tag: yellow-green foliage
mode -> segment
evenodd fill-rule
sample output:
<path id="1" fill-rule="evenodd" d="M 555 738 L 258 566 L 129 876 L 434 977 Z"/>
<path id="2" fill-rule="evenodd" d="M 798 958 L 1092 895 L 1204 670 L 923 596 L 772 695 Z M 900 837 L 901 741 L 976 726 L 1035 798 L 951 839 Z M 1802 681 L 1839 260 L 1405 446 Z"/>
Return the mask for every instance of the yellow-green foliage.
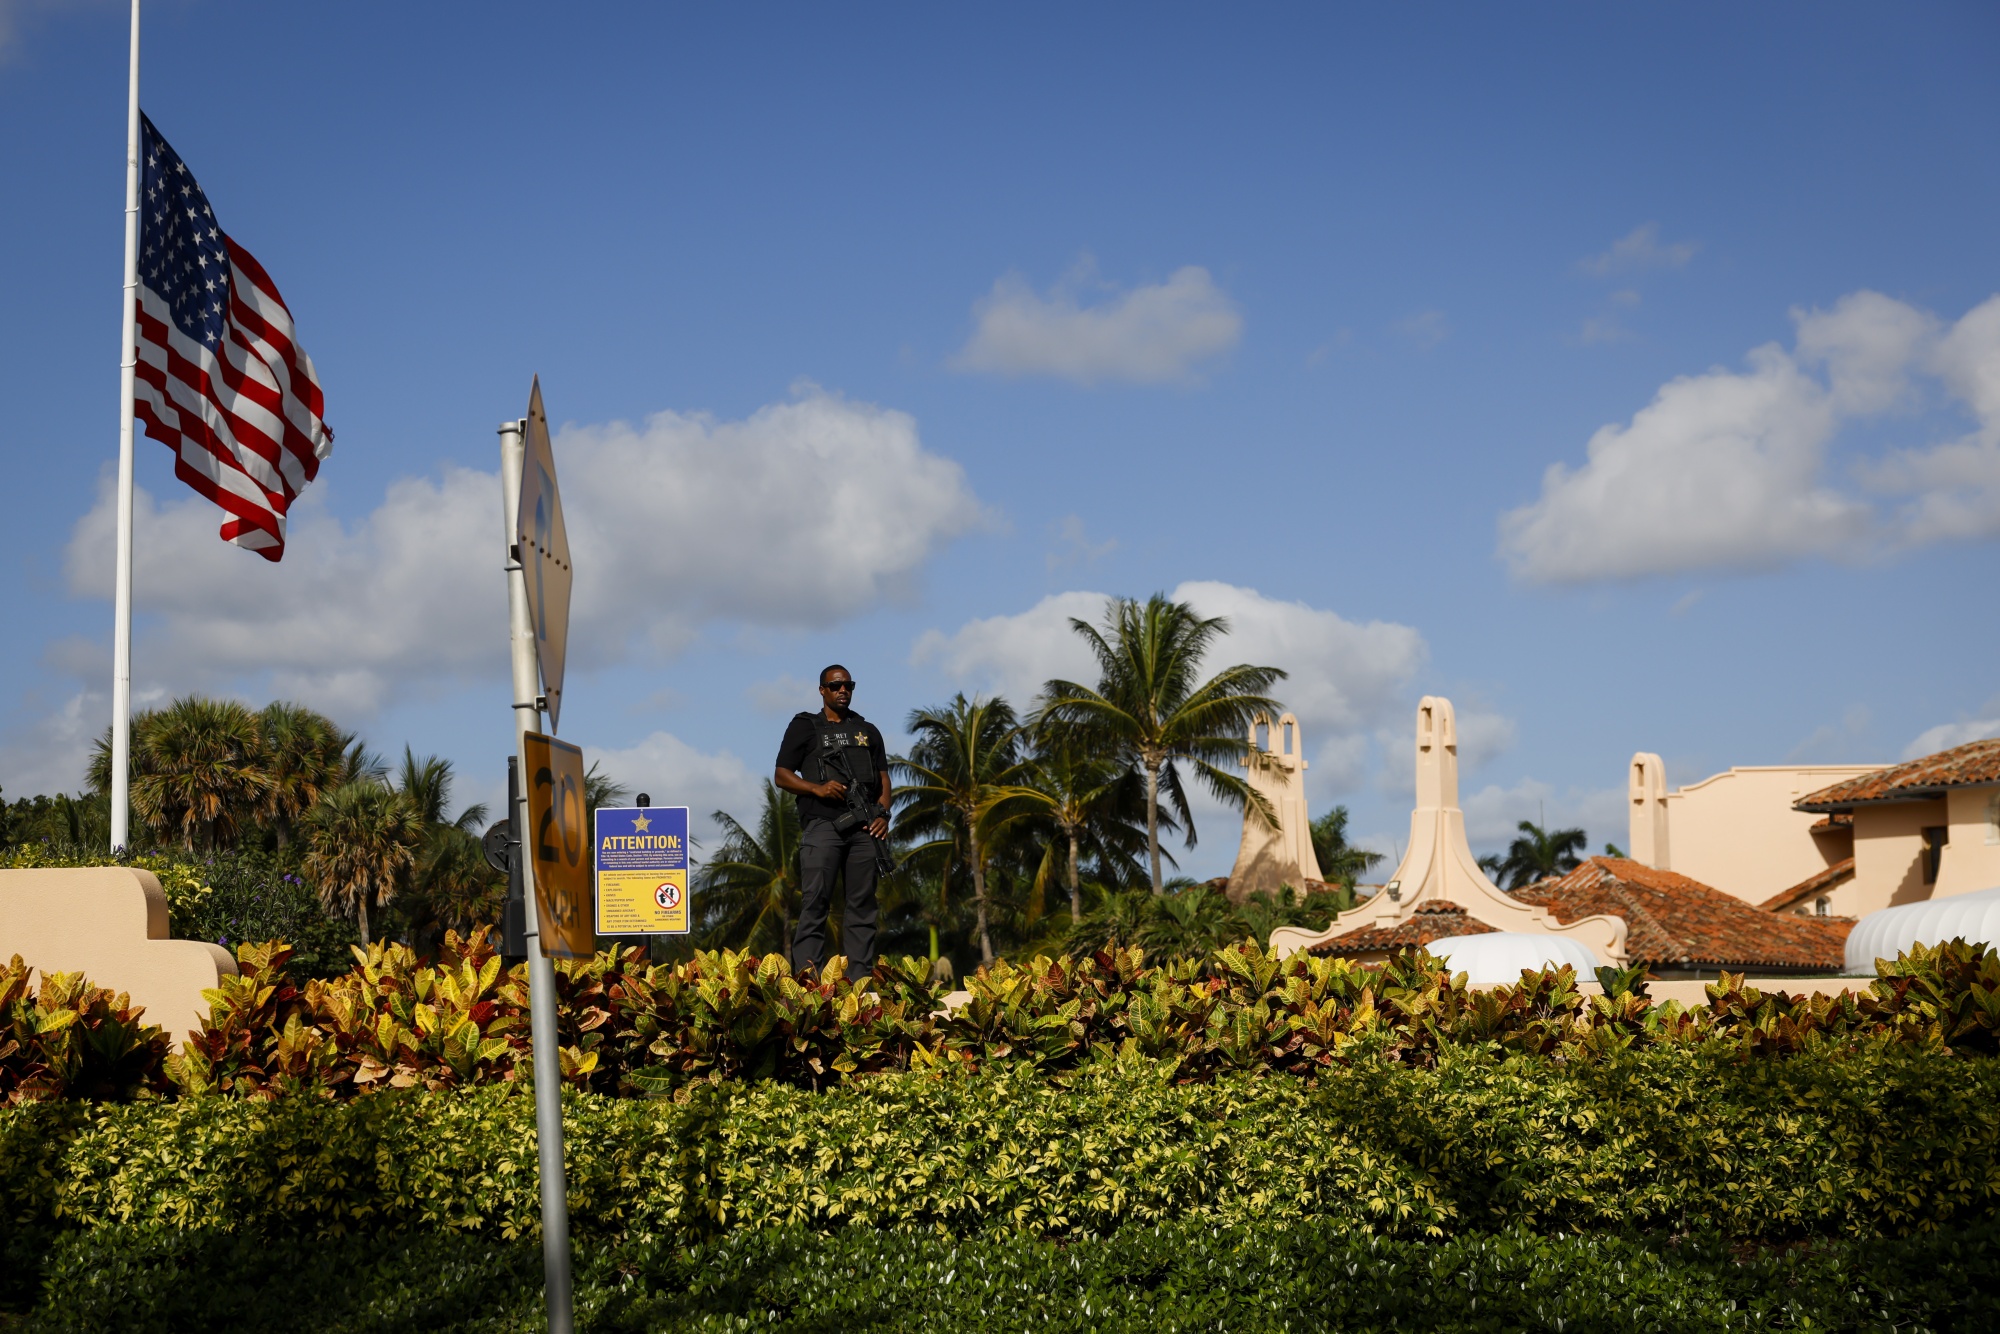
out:
<path id="1" fill-rule="evenodd" d="M 195 907 L 212 892 L 199 867 L 186 859 L 162 854 L 144 854 L 122 857 L 79 850 L 73 847 L 56 848 L 37 842 L 0 850 L 0 869 L 33 869 L 86 866 L 128 866 L 151 871 L 159 881 L 167 899 L 171 918 L 178 920 L 192 913 Z"/>
<path id="2" fill-rule="evenodd" d="M 2000 952 L 1955 941 L 1896 960 L 1861 991 L 1833 997 L 1765 993 L 1730 975 L 1709 987 L 1706 1006 L 1651 1005 L 1636 970 L 1598 970 L 1603 994 L 1585 994 L 1573 969 L 1523 973 L 1517 985 L 1475 991 L 1424 952 L 1396 956 L 1377 968 L 1299 955 L 1277 960 L 1248 945 L 1148 968 L 1137 950 L 993 966 L 968 979 L 970 1002 L 946 1012 L 922 960 L 885 961 L 858 984 L 831 963 L 825 975 L 794 975 L 781 957 L 704 953 L 680 965 L 651 965 L 637 949 L 557 964 L 558 1049 L 564 1081 L 592 1092 L 661 1096 L 694 1084 L 769 1080 L 814 1090 L 876 1074 L 905 1070 L 970 1072 L 1018 1064 L 1049 1075 L 1112 1058 L 1167 1062 L 1180 1082 L 1208 1082 L 1235 1072 L 1274 1072 L 1310 1079 L 1369 1062 L 1430 1069 L 1454 1054 L 1515 1055 L 1583 1065 L 1642 1050 L 1701 1047 L 1742 1059 L 1770 1059 L 1885 1040 L 1966 1057 L 2000 1055 Z M 406 945 L 373 945 L 347 974 L 295 987 L 285 970 L 291 951 L 279 943 L 239 946 L 241 976 L 205 993 L 211 1013 L 162 1072 L 183 1095 L 347 1097 L 385 1087 L 447 1088 L 518 1081 L 529 1069 L 526 969 L 504 969 L 484 934 L 449 940 L 437 961 L 420 961 Z M 23 1077 L 0 1051 L 0 1086 L 27 1089 L 20 1097 L 93 1096 L 58 1079 Z M 147 1069 L 137 1082 L 157 1085 L 162 1070 Z"/>
<path id="3" fill-rule="evenodd" d="M 0 971 L 0 1104 L 29 1102 L 69 1096 L 98 1100 L 126 1099 L 162 1087 L 161 1072 L 167 1044 L 161 1029 L 145 1024 L 127 994 L 92 987 L 81 973 L 53 973 L 42 978 L 38 992 L 30 987 L 30 971 L 17 954 Z"/>
<path id="4" fill-rule="evenodd" d="M 1314 1081 L 1234 1074 L 1205 1085 L 1177 1083 L 1173 1064 L 1113 1058 L 1052 1078 L 1016 1064 L 977 1074 L 890 1074 L 817 1094 L 775 1083 L 695 1085 L 673 1100 L 620 1099 L 569 1091 L 564 1112 L 571 1208 L 579 1230 L 684 1237 L 782 1225 L 1085 1233 L 1179 1218 L 1271 1228 L 1301 1219 L 1418 1238 L 1519 1225 L 1541 1230 L 1711 1229 L 1746 1237 L 1915 1232 L 1994 1214 L 2000 1202 L 2000 1062 L 1878 1041 L 1854 1049 L 1747 1063 L 1718 1048 L 1659 1048 L 1574 1067 L 1534 1058 L 1455 1055 L 1429 1070 L 1371 1061 Z M 346 1101 L 197 1099 L 112 1106 L 28 1105 L 0 1112 L 0 1199 L 10 1215 L 66 1227 L 155 1223 L 327 1234 L 409 1226 L 520 1235 L 537 1227 L 533 1099 L 501 1086 L 442 1094 L 413 1089 Z"/>

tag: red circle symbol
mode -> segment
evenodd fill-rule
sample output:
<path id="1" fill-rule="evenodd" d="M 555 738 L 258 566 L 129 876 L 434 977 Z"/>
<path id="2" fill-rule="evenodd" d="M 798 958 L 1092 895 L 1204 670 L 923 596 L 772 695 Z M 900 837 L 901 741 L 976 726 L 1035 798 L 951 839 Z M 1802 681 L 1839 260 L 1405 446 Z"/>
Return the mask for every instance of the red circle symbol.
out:
<path id="1" fill-rule="evenodd" d="M 668 882 L 659 885 L 655 891 L 654 898 L 659 907 L 665 910 L 671 910 L 678 906 L 681 900 L 681 889 L 676 883 Z"/>

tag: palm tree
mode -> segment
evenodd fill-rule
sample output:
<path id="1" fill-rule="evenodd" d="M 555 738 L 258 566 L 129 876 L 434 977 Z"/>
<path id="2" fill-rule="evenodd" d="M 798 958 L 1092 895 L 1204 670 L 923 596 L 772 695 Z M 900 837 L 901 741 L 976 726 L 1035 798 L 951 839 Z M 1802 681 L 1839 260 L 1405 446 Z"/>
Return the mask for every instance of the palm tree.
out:
<path id="1" fill-rule="evenodd" d="M 238 701 L 189 695 L 162 709 L 141 712 L 133 718 L 130 798 L 134 813 L 159 837 L 178 837 L 188 852 L 231 847 L 254 820 L 271 782 L 264 765 L 263 745 L 257 715 Z M 90 785 L 98 792 L 111 790 L 111 746 L 108 728 L 96 745 L 89 769 Z"/>
<path id="2" fill-rule="evenodd" d="M 763 782 L 762 803 L 754 833 L 723 810 L 712 813 L 724 836 L 715 856 L 703 862 L 696 872 L 697 902 L 702 905 L 703 935 L 734 948 L 782 953 L 788 949 L 800 899 L 800 824 L 797 803 L 767 780 Z"/>
<path id="3" fill-rule="evenodd" d="M 1156 594 L 1143 603 L 1119 597 L 1108 602 L 1104 632 L 1075 617 L 1071 627 L 1087 641 L 1100 667 L 1100 681 L 1096 690 L 1060 679 L 1047 682 L 1042 717 L 1050 724 L 1074 729 L 1074 743 L 1115 755 L 1144 774 L 1148 850 L 1153 894 L 1163 893 L 1157 812 L 1163 786 L 1186 829 L 1186 846 L 1195 846 L 1197 834 L 1177 765 L 1185 760 L 1218 797 L 1238 805 L 1253 803 L 1269 818 L 1275 818 L 1243 779 L 1217 766 L 1243 760 L 1249 728 L 1258 714 L 1277 715 L 1280 706 L 1264 692 L 1287 674 L 1278 668 L 1237 664 L 1198 682 L 1201 663 L 1211 645 L 1229 630 L 1226 618 L 1199 618 L 1190 606 Z"/>
<path id="4" fill-rule="evenodd" d="M 453 818 L 449 809 L 454 773 L 451 761 L 434 755 L 418 758 L 407 744 L 394 786 L 417 820 L 420 841 L 409 884 L 439 923 L 463 929 L 496 920 L 505 896 L 505 881 L 486 861 L 476 833 L 486 821 L 489 810 L 483 802 L 469 805 Z"/>
<path id="5" fill-rule="evenodd" d="M 974 902 L 982 962 L 993 962 L 986 868 L 995 832 L 1015 815 L 997 809 L 1024 772 L 1020 752 L 1021 728 L 1013 708 L 1002 698 L 966 698 L 961 692 L 944 708 L 916 709 L 909 716 L 905 728 L 917 738 L 907 757 L 892 757 L 892 773 L 903 782 L 894 792 L 897 837 L 928 840 L 912 851 L 922 853 L 947 844 L 962 848 L 974 883 Z"/>
<path id="6" fill-rule="evenodd" d="M 996 793 L 997 811 L 1028 814 L 1051 827 L 1055 837 L 1048 840 L 1034 872 L 1030 920 L 1038 916 L 1046 887 L 1059 867 L 1068 893 L 1072 925 L 1082 922 L 1080 854 L 1087 847 L 1102 867 L 1123 859 L 1137 873 L 1133 854 L 1145 845 L 1141 808 L 1143 787 L 1138 774 L 1129 767 L 1066 744 L 1059 730 L 1036 732 L 1040 746 L 1022 770 L 1019 780 Z"/>
<path id="7" fill-rule="evenodd" d="M 1512 841 L 1498 869 L 1508 878 L 1505 888 L 1512 890 L 1568 872 L 1580 864 L 1579 852 L 1586 846 L 1586 835 L 1583 829 L 1546 830 L 1533 822 L 1521 820 L 1517 827 L 1521 835 Z"/>
<path id="8" fill-rule="evenodd" d="M 1353 889 L 1359 876 L 1384 859 L 1382 854 L 1350 845 L 1346 838 L 1349 813 L 1345 805 L 1335 806 L 1308 827 L 1323 880 Z"/>
<path id="9" fill-rule="evenodd" d="M 308 816 L 306 869 L 330 911 L 354 912 L 364 947 L 369 941 L 369 907 L 390 902 L 414 866 L 423 830 L 417 813 L 405 797 L 379 780 L 365 778 L 343 784 L 327 794 Z"/>
<path id="10" fill-rule="evenodd" d="M 355 739 L 322 714 L 288 702 L 274 701 L 257 714 L 265 774 L 269 781 L 258 806 L 258 819 L 272 830 L 278 850 L 288 848 L 296 826 L 327 791 L 338 785 L 345 762 L 345 753 Z"/>
<path id="11" fill-rule="evenodd" d="M 455 824 L 432 825 L 423 836 L 411 878 L 430 917 L 440 926 L 465 931 L 482 925 L 491 926 L 500 919 L 507 893 L 506 878 L 488 864 L 481 841 L 472 832 Z"/>

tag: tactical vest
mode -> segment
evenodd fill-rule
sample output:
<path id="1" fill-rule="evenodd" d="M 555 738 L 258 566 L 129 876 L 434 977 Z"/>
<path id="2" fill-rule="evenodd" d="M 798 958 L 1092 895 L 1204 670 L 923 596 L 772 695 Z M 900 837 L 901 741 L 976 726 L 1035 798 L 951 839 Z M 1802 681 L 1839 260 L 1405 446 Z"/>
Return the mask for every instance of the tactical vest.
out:
<path id="1" fill-rule="evenodd" d="M 827 720 L 823 712 L 812 716 L 816 741 L 806 760 L 805 775 L 810 781 L 821 782 L 838 779 L 870 801 L 876 799 L 878 783 L 867 731 L 857 722 Z M 844 763 L 845 773 L 838 772 L 840 763 L 829 765 L 827 761 L 832 752 L 837 752 Z"/>

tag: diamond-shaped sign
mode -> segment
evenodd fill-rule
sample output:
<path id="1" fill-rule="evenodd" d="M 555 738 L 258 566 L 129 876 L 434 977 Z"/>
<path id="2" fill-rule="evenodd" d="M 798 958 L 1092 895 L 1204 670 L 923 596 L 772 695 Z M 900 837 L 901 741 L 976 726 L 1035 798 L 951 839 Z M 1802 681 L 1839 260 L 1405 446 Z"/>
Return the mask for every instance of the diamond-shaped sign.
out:
<path id="1" fill-rule="evenodd" d="M 559 495 L 549 433 L 537 376 L 532 385 L 525 437 L 525 452 L 514 536 L 524 574 L 532 625 L 551 732 L 558 731 L 573 571 Z"/>

